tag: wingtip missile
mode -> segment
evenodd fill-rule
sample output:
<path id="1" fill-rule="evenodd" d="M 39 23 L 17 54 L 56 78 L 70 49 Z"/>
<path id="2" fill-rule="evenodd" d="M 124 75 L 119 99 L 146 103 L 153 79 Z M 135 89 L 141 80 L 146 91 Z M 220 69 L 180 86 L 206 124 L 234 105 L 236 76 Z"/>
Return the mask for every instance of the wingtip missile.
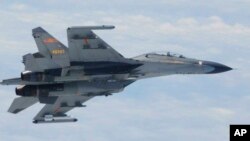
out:
<path id="1" fill-rule="evenodd" d="M 73 26 L 68 28 L 68 30 L 75 29 L 80 30 L 78 29 L 82 29 L 97 30 L 102 30 L 109 29 L 113 29 L 116 27 L 112 25 L 102 25 L 100 26 Z"/>
<path id="2" fill-rule="evenodd" d="M 55 117 L 52 115 L 47 115 L 43 118 L 45 119 L 38 120 L 34 120 L 33 122 L 34 124 L 47 123 L 55 123 L 70 122 L 75 122 L 79 121 L 75 118 L 69 117 L 71 116 L 59 117 Z"/>

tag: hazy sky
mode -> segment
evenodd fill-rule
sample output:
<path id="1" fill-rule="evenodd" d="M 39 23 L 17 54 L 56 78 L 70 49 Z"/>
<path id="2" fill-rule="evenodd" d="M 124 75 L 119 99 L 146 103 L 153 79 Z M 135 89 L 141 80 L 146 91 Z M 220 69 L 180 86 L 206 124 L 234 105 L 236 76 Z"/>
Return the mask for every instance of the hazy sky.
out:
<path id="1" fill-rule="evenodd" d="M 0 0 L 0 65 L 0 79 L 18 77 L 24 68 L 21 59 L 24 54 L 38 51 L 31 35 L 32 28 L 41 26 L 67 45 L 66 34 L 66 28 L 70 26 L 95 25 L 115 25 L 116 29 L 108 31 L 98 31 L 97 33 L 115 49 L 126 57 L 131 57 L 148 52 L 157 51 L 172 51 L 180 53 L 188 57 L 214 61 L 225 64 L 236 69 L 226 73 L 211 75 L 179 75 L 148 79 L 136 82 L 129 86 L 121 93 L 108 97 L 97 97 L 87 102 L 87 108 L 73 110 L 68 113 L 80 120 L 75 123 L 33 125 L 32 120 L 43 105 L 39 103 L 17 115 L 6 113 L 12 101 L 16 96 L 14 90 L 15 86 L 0 86 L 0 140 L 7 141 L 18 141 L 22 140 L 29 141 L 35 140 L 40 141 L 53 141 L 58 140 L 69 141 L 73 140 L 90 141 L 153 141 L 229 141 L 229 124 L 250 124 L 250 89 L 249 85 L 250 75 L 250 0 L 129 0 L 67 0 L 63 1 L 57 0 L 47 0 L 39 1 L 27 0 L 24 4 L 17 0 L 12 2 Z"/>

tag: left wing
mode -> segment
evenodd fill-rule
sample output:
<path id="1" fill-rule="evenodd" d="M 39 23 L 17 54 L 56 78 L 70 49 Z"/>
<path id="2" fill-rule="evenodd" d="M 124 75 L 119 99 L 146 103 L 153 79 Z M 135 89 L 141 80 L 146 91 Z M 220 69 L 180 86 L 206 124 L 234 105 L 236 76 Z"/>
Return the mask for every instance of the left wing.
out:
<path id="1" fill-rule="evenodd" d="M 53 98 L 48 98 L 44 100 L 45 102 L 43 103 L 52 103 L 50 104 L 46 104 L 42 109 L 34 118 L 33 124 L 34 123 L 45 123 L 62 122 L 74 122 L 78 120 L 76 118 L 72 118 L 66 115 L 65 113 L 72 109 L 76 107 L 83 107 L 85 106 L 81 104 L 84 102 L 85 102 L 93 97 L 94 96 L 81 96 L 73 95 L 71 96 L 65 96 L 55 97 L 55 100 L 52 102 L 48 102 Z M 41 103 L 41 100 L 40 101 Z"/>

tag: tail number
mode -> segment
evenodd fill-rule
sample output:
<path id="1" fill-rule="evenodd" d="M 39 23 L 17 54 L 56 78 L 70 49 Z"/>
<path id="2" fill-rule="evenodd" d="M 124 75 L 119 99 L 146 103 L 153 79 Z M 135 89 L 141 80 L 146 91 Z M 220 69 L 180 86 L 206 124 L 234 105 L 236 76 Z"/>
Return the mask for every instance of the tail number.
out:
<path id="1" fill-rule="evenodd" d="M 50 52 L 54 55 L 58 55 L 66 53 L 65 52 L 65 50 L 61 49 L 55 49 Z"/>

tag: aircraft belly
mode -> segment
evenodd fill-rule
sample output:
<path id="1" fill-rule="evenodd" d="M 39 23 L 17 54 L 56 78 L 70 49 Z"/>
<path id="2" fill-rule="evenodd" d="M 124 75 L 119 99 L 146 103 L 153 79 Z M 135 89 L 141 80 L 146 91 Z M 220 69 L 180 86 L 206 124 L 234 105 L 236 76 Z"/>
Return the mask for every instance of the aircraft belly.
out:
<path id="1" fill-rule="evenodd" d="M 62 91 L 55 91 L 49 92 L 49 95 L 52 96 L 70 95 L 81 95 L 97 93 L 102 93 L 111 92 L 111 93 L 115 92 L 119 92 L 122 90 L 123 90 L 125 83 L 123 82 L 109 82 L 105 81 L 101 82 L 97 81 L 99 82 L 73 82 L 64 84 L 64 90 Z"/>
<path id="2" fill-rule="evenodd" d="M 81 93 L 87 94 L 88 93 L 95 93 L 110 92 L 114 92 L 119 91 L 124 88 L 124 86 L 122 82 L 109 82 L 105 81 L 101 82 L 97 81 L 99 82 L 79 82 L 78 85 L 78 91 Z"/>

